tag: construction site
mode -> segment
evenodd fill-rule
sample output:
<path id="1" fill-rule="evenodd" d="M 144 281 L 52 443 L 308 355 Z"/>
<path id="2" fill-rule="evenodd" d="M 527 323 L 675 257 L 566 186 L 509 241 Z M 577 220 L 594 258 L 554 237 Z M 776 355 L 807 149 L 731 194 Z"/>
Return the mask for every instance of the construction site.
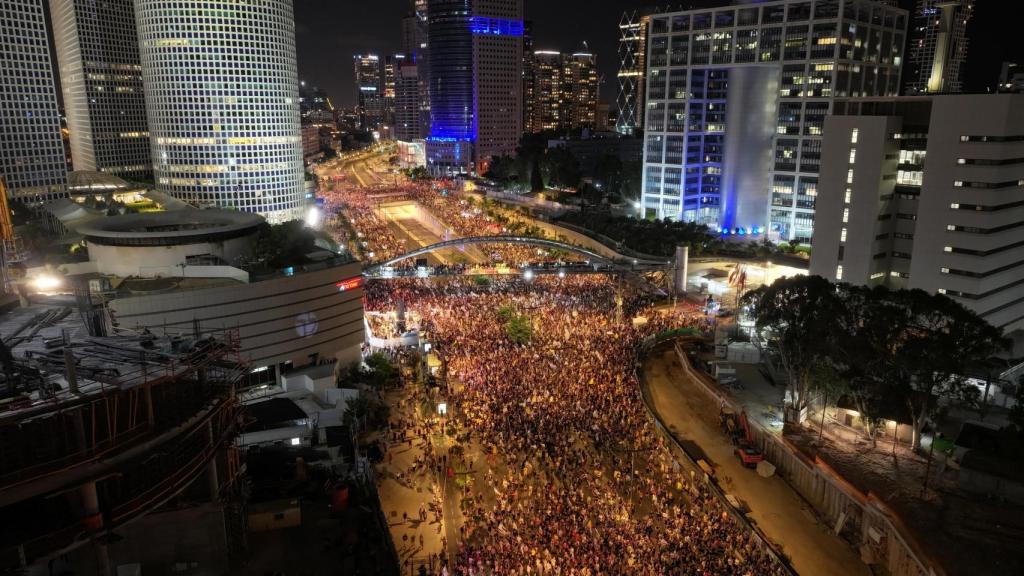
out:
<path id="1" fill-rule="evenodd" d="M 224 573 L 245 544 L 245 513 L 239 480 L 243 467 L 234 442 L 241 420 L 234 387 L 247 370 L 237 355 L 238 339 L 232 331 L 205 331 L 196 323 L 189 332 L 175 335 L 125 331 L 110 335 L 91 334 L 73 302 L 34 303 L 0 314 L 0 518 L 0 573 L 57 574 L 129 574 L 182 572 L 193 574 Z"/>

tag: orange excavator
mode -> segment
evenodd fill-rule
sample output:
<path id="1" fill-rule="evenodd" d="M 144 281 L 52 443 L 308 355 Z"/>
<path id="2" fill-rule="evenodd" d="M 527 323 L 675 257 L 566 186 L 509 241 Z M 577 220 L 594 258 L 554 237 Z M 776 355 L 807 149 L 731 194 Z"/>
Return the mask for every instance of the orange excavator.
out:
<path id="1" fill-rule="evenodd" d="M 749 468 L 756 468 L 758 463 L 764 460 L 762 453 L 754 446 L 747 415 L 744 409 L 739 416 L 739 425 L 742 430 L 742 437 L 738 439 L 734 453 L 743 465 Z"/>

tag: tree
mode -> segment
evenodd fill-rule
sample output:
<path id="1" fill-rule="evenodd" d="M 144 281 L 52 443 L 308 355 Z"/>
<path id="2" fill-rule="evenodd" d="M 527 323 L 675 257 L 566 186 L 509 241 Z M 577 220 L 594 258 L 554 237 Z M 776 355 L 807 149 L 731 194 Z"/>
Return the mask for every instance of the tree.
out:
<path id="1" fill-rule="evenodd" d="M 379 389 L 395 381 L 398 377 L 398 371 L 389 358 L 380 352 L 376 352 L 365 358 L 364 363 L 368 366 L 366 370 L 362 372 L 366 380 L 367 384 L 376 389 Z"/>
<path id="2" fill-rule="evenodd" d="M 516 176 L 516 163 L 514 158 L 506 155 L 492 157 L 491 162 L 488 167 L 488 171 L 485 176 L 494 180 L 502 182 L 507 182 L 513 180 Z"/>
<path id="3" fill-rule="evenodd" d="M 606 154 L 599 159 L 594 167 L 593 176 L 595 180 L 608 194 L 615 195 L 622 195 L 623 171 L 623 163 L 617 156 L 610 154 Z"/>
<path id="4" fill-rule="evenodd" d="M 875 430 L 887 415 L 905 412 L 898 396 L 894 394 L 890 384 L 891 378 L 892 356 L 895 352 L 894 316 L 888 290 L 883 287 L 872 288 L 842 284 L 836 287 L 842 305 L 834 319 L 837 336 L 830 363 L 841 381 L 840 390 L 851 399 L 861 416 L 867 437 L 875 444 Z"/>
<path id="5" fill-rule="evenodd" d="M 517 344 L 524 344 L 532 340 L 533 330 L 531 319 L 526 315 L 519 315 L 517 314 L 507 321 L 505 327 L 510 340 Z"/>
<path id="6" fill-rule="evenodd" d="M 532 163 L 530 184 L 532 192 L 539 192 L 545 189 L 539 158 Z"/>
<path id="7" fill-rule="evenodd" d="M 546 156 L 550 174 L 550 180 L 551 184 L 569 188 L 576 188 L 580 183 L 582 176 L 579 163 L 571 151 L 564 147 L 558 147 L 548 151 Z"/>
<path id="8" fill-rule="evenodd" d="M 814 375 L 829 363 L 829 357 L 835 337 L 833 321 L 841 305 L 833 285 L 827 280 L 819 276 L 798 276 L 779 279 L 770 286 L 763 286 L 746 294 L 743 299 L 743 304 L 752 306 L 758 332 L 778 355 L 788 379 L 787 385 L 790 396 L 790 406 L 797 415 L 807 406 L 814 383 Z"/>
<path id="9" fill-rule="evenodd" d="M 373 430 L 387 423 L 390 412 L 388 405 L 374 396 L 363 393 L 347 401 L 342 420 L 344 425 L 354 431 Z"/>
<path id="10" fill-rule="evenodd" d="M 913 450 L 920 449 L 921 433 L 925 424 L 932 415 L 940 400 L 961 400 L 977 390 L 967 382 L 965 375 L 972 366 L 979 364 L 1008 346 L 1000 331 L 971 311 L 944 295 L 933 295 L 921 290 L 901 290 L 889 293 L 893 304 L 890 309 L 896 316 L 896 340 L 892 358 L 893 384 L 909 411 L 913 430 Z"/>

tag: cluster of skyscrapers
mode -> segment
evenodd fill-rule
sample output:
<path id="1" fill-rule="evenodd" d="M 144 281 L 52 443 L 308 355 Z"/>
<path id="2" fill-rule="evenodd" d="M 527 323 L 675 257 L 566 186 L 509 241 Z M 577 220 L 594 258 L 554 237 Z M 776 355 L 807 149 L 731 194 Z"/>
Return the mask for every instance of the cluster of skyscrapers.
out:
<path id="1" fill-rule="evenodd" d="M 273 222 L 299 217 L 304 197 L 293 8 L 291 0 L 267 0 L 256 3 L 227 3 L 210 0 L 196 0 L 185 3 L 163 0 L 51 0 L 49 6 L 67 117 L 72 162 L 75 170 L 97 171 L 142 180 L 152 179 L 157 189 L 199 206 L 216 206 L 263 214 Z M 13 198 L 30 204 L 64 196 L 67 172 L 43 0 L 4 0 L 0 2 L 4 23 L 0 30 L 0 49 L 5 54 L 0 69 L 0 171 Z"/>
<path id="2" fill-rule="evenodd" d="M 601 122 L 598 101 L 599 76 L 594 55 L 585 49 L 571 54 L 532 48 L 531 24 L 524 20 L 523 0 L 414 0 L 409 15 L 402 21 L 403 57 L 394 68 L 394 107 L 385 113 L 381 124 L 389 126 L 402 148 L 421 140 L 425 152 L 421 159 L 434 174 L 484 173 L 492 157 L 513 154 L 523 133 L 599 126 Z M 383 78 L 377 84 L 358 81 L 360 116 L 373 107 L 366 95 L 376 92 L 363 86 L 388 86 L 386 67 Z M 362 77 L 357 63 L 356 80 Z"/>

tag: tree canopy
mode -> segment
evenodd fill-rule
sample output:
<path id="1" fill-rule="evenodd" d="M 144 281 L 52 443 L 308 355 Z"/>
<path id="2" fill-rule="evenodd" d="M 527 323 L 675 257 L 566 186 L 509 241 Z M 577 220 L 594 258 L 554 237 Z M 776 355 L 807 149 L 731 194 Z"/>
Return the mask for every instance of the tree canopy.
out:
<path id="1" fill-rule="evenodd" d="M 913 427 L 913 448 L 920 448 L 920 435 L 927 420 L 932 416 L 940 401 L 968 401 L 978 391 L 965 380 L 969 370 L 1006 348 L 1007 342 L 998 330 L 951 298 L 918 290 L 895 290 L 836 284 L 816 275 L 785 278 L 747 293 L 742 300 L 753 312 L 758 332 L 778 356 L 788 376 L 792 409 L 804 408 L 812 391 L 830 388 L 850 397 L 870 428 L 886 415 L 903 414 Z"/>

